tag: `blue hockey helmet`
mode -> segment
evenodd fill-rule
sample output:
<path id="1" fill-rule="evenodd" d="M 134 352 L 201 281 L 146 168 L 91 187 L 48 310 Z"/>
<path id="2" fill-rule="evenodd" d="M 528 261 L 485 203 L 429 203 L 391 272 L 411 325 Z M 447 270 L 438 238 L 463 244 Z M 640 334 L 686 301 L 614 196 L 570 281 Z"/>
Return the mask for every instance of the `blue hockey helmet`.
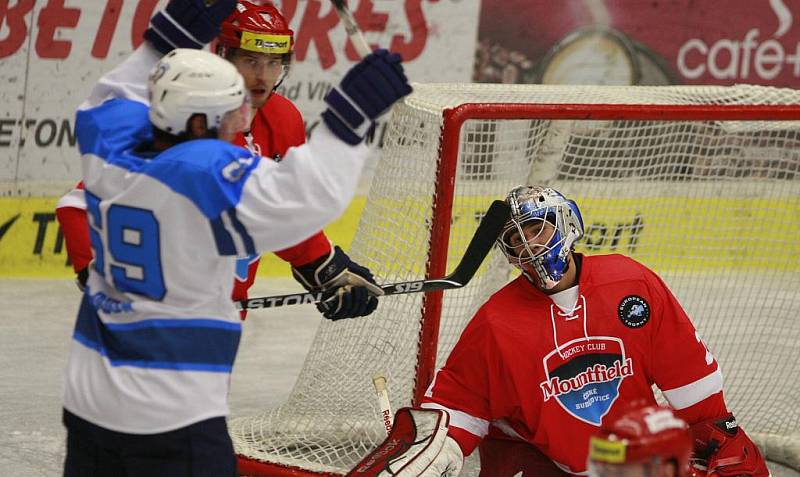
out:
<path id="1" fill-rule="evenodd" d="M 545 289 L 551 289 L 561 280 L 568 266 L 568 255 L 574 248 L 574 243 L 584 235 L 583 221 L 577 204 L 554 189 L 537 186 L 517 186 L 508 193 L 506 200 L 511 209 L 511 217 L 497 240 L 498 244 L 510 263 L 521 270 L 529 280 Z M 539 237 L 544 233 L 549 233 L 550 237 Z M 553 227 L 544 227 L 545 222 L 549 223 Z"/>

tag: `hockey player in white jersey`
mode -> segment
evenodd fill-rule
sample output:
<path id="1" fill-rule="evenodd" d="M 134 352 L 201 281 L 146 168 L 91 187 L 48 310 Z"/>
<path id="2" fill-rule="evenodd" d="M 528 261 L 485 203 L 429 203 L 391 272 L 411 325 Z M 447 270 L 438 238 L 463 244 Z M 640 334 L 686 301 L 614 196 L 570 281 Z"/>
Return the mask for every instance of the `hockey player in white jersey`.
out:
<path id="1" fill-rule="evenodd" d="M 102 78 L 77 113 L 76 123 L 94 259 L 78 314 L 65 382 L 64 421 L 68 433 L 64 476 L 235 476 L 235 458 L 225 422 L 229 379 L 243 326 L 230 298 L 236 257 L 285 248 L 310 236 L 341 214 L 352 198 L 368 150 L 361 142 L 376 118 L 411 91 L 398 55 L 378 50 L 351 69 L 327 98 L 322 123 L 306 144 L 286 151 L 292 159 L 277 163 L 228 143 L 250 120 L 243 79 L 230 62 L 198 49 L 217 35 L 220 22 L 229 15 L 236 1 L 174 0 L 152 18 L 145 43 L 122 64 Z M 151 45 L 160 41 L 177 47 L 164 57 Z"/>

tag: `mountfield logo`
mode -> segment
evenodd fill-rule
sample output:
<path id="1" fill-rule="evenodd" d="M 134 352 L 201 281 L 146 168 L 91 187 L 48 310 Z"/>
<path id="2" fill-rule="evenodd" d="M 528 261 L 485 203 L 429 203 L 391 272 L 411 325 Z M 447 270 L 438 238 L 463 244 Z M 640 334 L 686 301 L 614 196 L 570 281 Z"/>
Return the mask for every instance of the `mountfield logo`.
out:
<path id="1" fill-rule="evenodd" d="M 602 336 L 592 336 L 573 340 L 560 346 L 544 357 L 545 379 L 539 382 L 545 405 L 552 406 L 554 401 L 574 418 L 598 427 L 619 395 L 619 388 L 623 380 L 635 374 L 635 366 L 632 358 L 626 355 L 623 342 L 618 337 Z"/>
<path id="2" fill-rule="evenodd" d="M 597 364 L 583 372 L 572 378 L 566 379 L 561 379 L 557 377 L 552 378 L 550 381 L 541 383 L 540 386 L 543 392 L 545 402 L 552 397 L 580 390 L 588 384 L 597 383 L 603 383 L 629 376 L 633 374 L 633 367 L 631 358 L 627 358 L 624 365 L 617 361 L 610 368 L 601 364 Z"/>

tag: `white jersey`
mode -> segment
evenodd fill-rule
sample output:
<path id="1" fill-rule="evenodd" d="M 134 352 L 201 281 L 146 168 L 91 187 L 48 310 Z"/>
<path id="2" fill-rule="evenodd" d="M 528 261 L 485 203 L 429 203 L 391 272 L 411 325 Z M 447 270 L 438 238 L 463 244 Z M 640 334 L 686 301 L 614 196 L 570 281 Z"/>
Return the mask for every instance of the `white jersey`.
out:
<path id="1" fill-rule="evenodd" d="M 136 153 L 135 147 L 152 137 L 143 85 L 147 73 L 160 56 L 146 45 L 103 79 L 76 117 L 76 131 L 81 152 L 90 235 L 95 258 L 78 315 L 66 377 L 64 406 L 67 410 L 99 426 L 120 432 L 146 434 L 170 431 L 212 417 L 226 415 L 229 380 L 241 333 L 241 322 L 230 296 L 237 257 L 286 248 L 311 236 L 340 215 L 351 200 L 367 154 L 365 145 L 354 147 L 339 140 L 321 124 L 307 144 L 286 151 L 292 159 L 277 163 L 222 141 L 206 139 L 184 142 L 158 154 Z"/>

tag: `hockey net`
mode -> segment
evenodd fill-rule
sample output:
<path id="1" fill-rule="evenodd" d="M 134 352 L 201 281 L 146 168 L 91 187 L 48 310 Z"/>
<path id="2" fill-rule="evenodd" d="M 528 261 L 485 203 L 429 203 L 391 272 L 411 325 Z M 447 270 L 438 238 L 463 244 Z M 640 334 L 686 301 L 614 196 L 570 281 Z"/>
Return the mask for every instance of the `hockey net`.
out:
<path id="1" fill-rule="evenodd" d="M 416 84 L 414 93 L 395 108 L 350 255 L 373 271 L 382 283 L 443 276 L 458 263 L 483 211 L 493 199 L 502 198 L 515 185 L 526 183 L 551 185 L 578 202 L 586 221 L 586 235 L 577 248 L 590 254 L 622 252 L 642 262 L 661 274 L 688 312 L 723 369 L 728 406 L 769 458 L 800 470 L 800 271 L 800 91 L 762 87 L 640 87 Z M 261 415 L 232 419 L 230 426 L 243 471 L 249 475 L 341 475 L 384 439 L 385 433 L 370 377 L 379 372 L 387 376 L 393 409 L 417 401 L 477 307 L 514 274 L 495 250 L 466 288 L 444 292 L 383 297 L 377 311 L 368 318 L 321 324 L 288 402 Z"/>

